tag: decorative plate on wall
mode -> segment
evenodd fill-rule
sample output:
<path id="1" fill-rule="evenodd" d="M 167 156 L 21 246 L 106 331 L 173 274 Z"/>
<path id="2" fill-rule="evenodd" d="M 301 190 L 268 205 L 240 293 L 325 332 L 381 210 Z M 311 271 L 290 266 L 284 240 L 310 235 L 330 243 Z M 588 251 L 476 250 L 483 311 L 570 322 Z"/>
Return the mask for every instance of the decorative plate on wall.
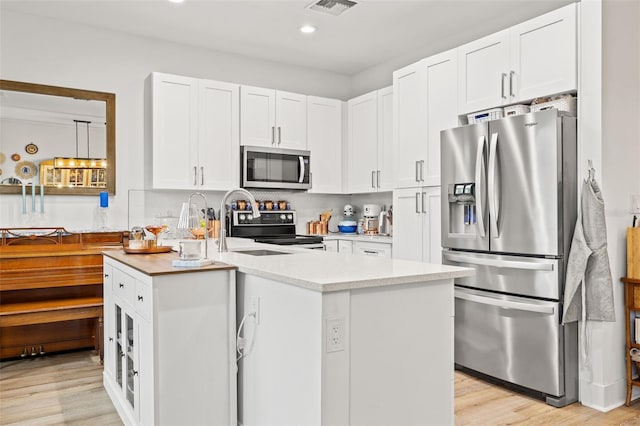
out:
<path id="1" fill-rule="evenodd" d="M 11 156 L 12 161 L 20 161 L 21 157 L 19 154 L 15 153 Z"/>
<path id="2" fill-rule="evenodd" d="M 25 146 L 25 150 L 27 153 L 32 155 L 38 152 L 38 146 L 32 143 L 30 143 Z"/>
<path id="3" fill-rule="evenodd" d="M 15 171 L 16 175 L 24 179 L 29 179 L 35 176 L 37 172 L 37 167 L 35 163 L 28 161 L 24 161 L 16 164 Z"/>

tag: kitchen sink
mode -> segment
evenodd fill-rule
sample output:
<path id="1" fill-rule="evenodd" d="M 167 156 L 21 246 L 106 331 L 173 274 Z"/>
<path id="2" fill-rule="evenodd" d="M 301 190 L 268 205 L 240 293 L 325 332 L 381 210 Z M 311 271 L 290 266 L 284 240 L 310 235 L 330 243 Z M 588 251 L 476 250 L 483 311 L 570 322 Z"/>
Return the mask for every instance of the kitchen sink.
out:
<path id="1" fill-rule="evenodd" d="M 288 252 L 283 252 L 265 249 L 254 249 L 252 250 L 238 250 L 233 252 L 237 253 L 246 254 L 256 256 L 282 255 L 289 254 L 293 254 Z"/>

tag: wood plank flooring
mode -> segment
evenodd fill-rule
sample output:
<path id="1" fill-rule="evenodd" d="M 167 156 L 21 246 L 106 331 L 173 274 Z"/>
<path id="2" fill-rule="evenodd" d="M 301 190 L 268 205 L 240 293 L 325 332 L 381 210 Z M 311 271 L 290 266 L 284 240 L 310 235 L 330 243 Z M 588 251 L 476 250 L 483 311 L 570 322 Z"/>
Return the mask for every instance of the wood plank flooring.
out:
<path id="1" fill-rule="evenodd" d="M 0 362 L 0 425 L 123 425 L 102 384 L 102 373 L 103 369 L 98 357 L 93 355 L 93 351 L 82 351 L 63 354 L 49 355 L 43 357 L 13 361 Z"/>
<path id="2" fill-rule="evenodd" d="M 122 424 L 102 384 L 102 366 L 90 350 L 0 363 L 0 425 L 118 425 Z M 561 409 L 554 408 L 540 401 L 485 382 L 460 372 L 455 372 L 455 422 L 456 426 L 471 425 L 589 425 L 640 425 L 640 401 L 629 407 L 621 407 L 604 414 L 576 403 Z"/>

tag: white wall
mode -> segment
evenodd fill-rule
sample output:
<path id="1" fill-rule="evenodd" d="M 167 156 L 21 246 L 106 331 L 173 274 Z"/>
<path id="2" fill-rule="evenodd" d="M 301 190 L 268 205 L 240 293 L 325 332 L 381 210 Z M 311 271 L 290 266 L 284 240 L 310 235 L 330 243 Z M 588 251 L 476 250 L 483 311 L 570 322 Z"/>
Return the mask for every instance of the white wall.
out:
<path id="1" fill-rule="evenodd" d="M 632 225 L 631 204 L 631 194 L 640 194 L 640 3 L 636 0 L 605 0 L 603 4 L 602 71 L 602 168 L 601 179 L 607 220 L 608 244 L 616 306 L 616 322 L 600 324 L 601 337 L 600 341 L 594 339 L 594 359 L 601 356 L 601 364 L 593 364 L 594 381 L 602 385 L 603 391 L 601 395 L 597 386 L 593 401 L 596 408 L 610 409 L 621 404 L 626 396 L 626 381 L 624 341 L 625 337 L 624 294 L 619 278 L 626 275 L 626 228 Z"/>
<path id="2" fill-rule="evenodd" d="M 142 166 L 144 131 L 144 80 L 150 72 L 157 71 L 279 89 L 313 95 L 346 99 L 350 91 L 350 78 L 339 74 L 291 66 L 225 53 L 196 48 L 113 32 L 55 20 L 1 10 L 0 17 L 0 50 L 2 54 L 0 65 L 0 78 L 6 79 L 116 93 L 117 195 L 110 200 L 110 227 L 127 230 L 128 190 L 143 188 L 143 170 Z M 21 215 L 19 195 L 1 195 L 0 200 L 0 227 L 44 225 L 64 226 L 71 230 L 93 228 L 93 212 L 98 204 L 98 197 L 56 196 L 46 197 L 46 215 Z M 10 166 L 8 158 L 2 168 Z"/>

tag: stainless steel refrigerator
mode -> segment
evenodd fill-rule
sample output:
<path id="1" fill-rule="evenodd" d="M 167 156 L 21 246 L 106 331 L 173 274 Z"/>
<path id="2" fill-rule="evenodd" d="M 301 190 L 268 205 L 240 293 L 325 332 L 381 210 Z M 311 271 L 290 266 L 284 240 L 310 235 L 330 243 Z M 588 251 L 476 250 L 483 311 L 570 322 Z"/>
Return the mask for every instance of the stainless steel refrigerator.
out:
<path id="1" fill-rule="evenodd" d="M 475 276 L 455 280 L 455 366 L 538 396 L 555 406 L 564 406 L 577 400 L 578 392 L 577 384 L 578 366 L 576 324 L 561 325 L 565 268 L 577 212 L 576 119 L 554 110 L 547 110 L 441 131 L 442 242 L 444 264 L 476 268 Z"/>

